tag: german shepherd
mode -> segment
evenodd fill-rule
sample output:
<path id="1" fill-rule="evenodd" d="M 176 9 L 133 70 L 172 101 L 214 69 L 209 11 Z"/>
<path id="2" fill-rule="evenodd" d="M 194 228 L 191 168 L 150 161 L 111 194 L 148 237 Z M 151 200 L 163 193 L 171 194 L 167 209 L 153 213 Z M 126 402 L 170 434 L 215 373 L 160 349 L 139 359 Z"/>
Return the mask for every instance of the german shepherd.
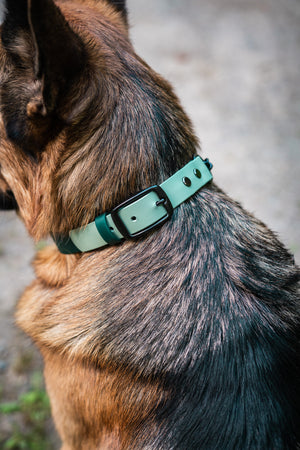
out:
<path id="1" fill-rule="evenodd" d="M 239 450 L 296 449 L 300 439 L 299 406 L 299 297 L 297 290 L 300 274 L 293 258 L 268 228 L 245 211 L 210 181 L 174 208 L 162 185 L 196 160 L 210 171 L 211 166 L 196 156 L 199 147 L 190 122 L 169 85 L 136 55 L 129 40 L 126 0 L 7 0 L 5 18 L 1 31 L 0 64 L 1 68 L 0 181 L 2 209 L 15 208 L 31 236 L 36 240 L 51 235 L 57 244 L 39 251 L 34 262 L 36 279 L 24 292 L 17 309 L 17 323 L 39 347 L 45 361 L 45 378 L 55 423 L 65 450 L 126 449 Z M 166 216 L 135 235 L 122 223 L 121 210 L 140 203 L 150 196 L 157 198 L 154 205 Z M 70 237 L 84 234 L 101 217 L 98 247 L 91 249 Z M 202 177 L 201 170 L 193 167 L 194 179 L 184 175 L 179 191 Z M 144 220 L 148 217 L 143 208 L 139 208 Z M 108 245 L 99 245 L 102 238 Z"/>

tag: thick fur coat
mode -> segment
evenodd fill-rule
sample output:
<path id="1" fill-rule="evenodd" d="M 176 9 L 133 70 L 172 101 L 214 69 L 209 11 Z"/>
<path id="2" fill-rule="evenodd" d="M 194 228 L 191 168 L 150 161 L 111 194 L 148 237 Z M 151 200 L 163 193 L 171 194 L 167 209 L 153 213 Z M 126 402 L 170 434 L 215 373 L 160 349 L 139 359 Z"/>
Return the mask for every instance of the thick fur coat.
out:
<path id="1" fill-rule="evenodd" d="M 65 450 L 126 449 L 226 449 L 285 450 L 296 449 L 299 442 L 299 297 L 297 290 L 300 274 L 292 257 L 271 231 L 211 183 L 176 209 L 170 221 L 141 239 L 82 254 L 61 255 L 55 246 L 46 248 L 37 254 L 34 264 L 36 279 L 24 292 L 17 309 L 17 323 L 39 346 L 45 362 L 45 377 L 54 419 Z M 72 229 L 85 225 L 144 188 L 160 183 L 186 164 L 197 153 L 198 144 L 190 123 L 169 85 L 136 55 L 129 40 L 125 1 L 82 0 L 7 0 L 7 12 L 1 32 L 0 63 L 1 98 L 0 149 L 0 184 L 2 209 L 15 208 L 34 240 L 56 233 L 66 235 Z"/>

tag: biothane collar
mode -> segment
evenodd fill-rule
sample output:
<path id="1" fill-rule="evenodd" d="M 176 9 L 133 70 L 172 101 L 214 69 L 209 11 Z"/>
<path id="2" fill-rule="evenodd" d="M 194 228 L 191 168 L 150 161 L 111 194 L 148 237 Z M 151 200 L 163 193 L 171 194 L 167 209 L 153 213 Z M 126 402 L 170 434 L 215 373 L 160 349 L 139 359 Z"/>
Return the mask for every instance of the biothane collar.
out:
<path id="1" fill-rule="evenodd" d="M 150 187 L 137 194 L 115 208 L 109 213 L 105 213 L 99 216 L 85 227 L 75 229 L 69 232 L 69 236 L 53 236 L 55 242 L 60 252 L 64 254 L 70 254 L 82 252 L 86 252 L 118 243 L 125 239 L 131 239 L 142 236 L 154 228 L 158 227 L 171 218 L 174 209 L 187 200 L 192 196 L 212 179 L 211 171 L 212 165 L 207 158 L 204 162 L 198 155 L 193 160 L 161 184 Z"/>

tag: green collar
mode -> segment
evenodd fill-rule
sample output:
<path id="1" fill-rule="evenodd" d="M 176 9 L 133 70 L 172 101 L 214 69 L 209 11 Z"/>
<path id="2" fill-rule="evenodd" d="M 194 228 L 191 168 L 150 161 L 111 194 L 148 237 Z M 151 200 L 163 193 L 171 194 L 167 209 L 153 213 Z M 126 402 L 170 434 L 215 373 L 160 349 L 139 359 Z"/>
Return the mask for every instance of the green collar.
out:
<path id="1" fill-rule="evenodd" d="M 211 163 L 207 160 L 203 161 L 198 155 L 195 158 L 160 185 L 148 188 L 118 206 L 112 211 L 96 217 L 95 221 L 90 223 L 86 226 L 70 231 L 68 237 L 64 237 L 55 235 L 53 237 L 56 244 L 61 253 L 70 254 L 81 252 L 86 252 L 97 249 L 120 242 L 124 239 L 130 239 L 142 236 L 154 228 L 161 225 L 171 217 L 174 209 L 192 196 L 212 179 L 211 171 L 212 167 Z"/>

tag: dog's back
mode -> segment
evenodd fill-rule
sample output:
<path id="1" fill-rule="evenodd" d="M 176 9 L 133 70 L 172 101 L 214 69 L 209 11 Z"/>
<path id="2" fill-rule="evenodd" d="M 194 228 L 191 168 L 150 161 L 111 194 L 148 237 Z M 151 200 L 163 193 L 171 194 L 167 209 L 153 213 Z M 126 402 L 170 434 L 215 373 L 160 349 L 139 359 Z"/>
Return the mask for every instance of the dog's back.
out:
<path id="1" fill-rule="evenodd" d="M 292 257 L 268 229 L 220 191 L 212 182 L 175 210 L 171 219 L 161 227 L 137 240 L 86 253 L 62 256 L 55 247 L 40 252 L 35 260 L 36 279 L 25 292 L 18 306 L 17 322 L 38 343 L 45 360 L 45 375 L 54 418 L 66 449 L 126 448 L 141 449 L 296 449 L 299 438 L 299 319 L 297 285 L 300 275 Z M 2 113 L 5 132 L 2 126 L 1 176 L 17 202 L 20 214 L 33 238 L 48 234 L 68 235 L 70 230 L 83 226 L 143 189 L 161 183 L 186 164 L 196 154 L 197 142 L 189 123 L 169 85 L 136 56 L 128 40 L 125 2 L 82 0 L 57 2 L 60 11 L 51 0 L 31 0 L 27 20 L 27 5 L 21 1 L 7 1 L 8 12 L 2 33 Z"/>

